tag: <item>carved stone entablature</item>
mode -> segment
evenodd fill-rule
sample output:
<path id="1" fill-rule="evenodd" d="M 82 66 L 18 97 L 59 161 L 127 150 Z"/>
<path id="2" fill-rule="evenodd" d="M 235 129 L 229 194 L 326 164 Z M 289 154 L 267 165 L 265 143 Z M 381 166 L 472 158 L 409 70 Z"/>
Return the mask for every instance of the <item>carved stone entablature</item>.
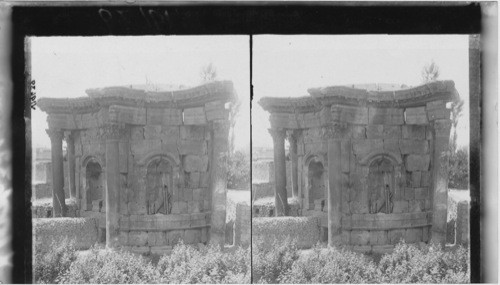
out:
<path id="1" fill-rule="evenodd" d="M 321 130 L 321 136 L 325 139 L 341 139 L 346 138 L 349 134 L 349 129 L 347 124 L 333 124 L 333 125 L 326 127 L 322 127 Z"/>
<path id="2" fill-rule="evenodd" d="M 442 137 L 449 138 L 451 126 L 452 125 L 451 120 L 447 119 L 443 119 L 439 120 L 435 120 L 433 126 L 435 132 L 435 136 L 438 137 Z"/>
<path id="3" fill-rule="evenodd" d="M 98 132 L 98 136 L 100 139 L 107 140 L 118 140 L 126 136 L 127 132 L 127 128 L 123 125 L 115 124 L 107 124 L 100 127 L 99 128 Z"/>
<path id="4" fill-rule="evenodd" d="M 46 132 L 49 136 L 51 140 L 60 141 L 64 138 L 64 132 L 60 129 L 48 128 L 50 129 L 46 129 Z"/>
<path id="5" fill-rule="evenodd" d="M 111 87 L 87 90 L 88 97 L 70 98 L 40 98 L 37 102 L 37 106 L 43 111 L 49 114 L 77 114 L 94 113 L 105 107 L 113 105 L 128 107 L 142 108 L 146 107 L 163 108 L 173 108 L 180 109 L 198 107 L 204 107 L 207 103 L 216 101 L 229 102 L 235 100 L 235 92 L 232 82 L 228 81 L 215 81 L 207 84 L 192 88 L 181 90 L 162 92 L 147 92 L 143 90 L 126 87 Z"/>
<path id="6" fill-rule="evenodd" d="M 310 97 L 290 98 L 262 98 L 259 102 L 263 109 L 271 113 L 297 113 L 318 112 L 325 106 L 337 105 L 361 107 L 396 108 L 416 107 L 425 106 L 428 102 L 437 101 L 442 101 L 447 102 L 455 100 L 458 95 L 453 81 L 436 81 L 416 87 L 402 90 L 377 92 L 343 86 L 337 86 L 321 88 L 313 88 L 308 90 Z"/>
<path id="7" fill-rule="evenodd" d="M 284 141 L 284 140 L 286 137 L 286 130 L 284 129 L 269 128 L 268 130 L 272 137 L 274 141 Z"/>
<path id="8" fill-rule="evenodd" d="M 64 140 L 68 143 L 73 142 L 76 136 L 76 134 L 72 132 L 64 132 Z"/>

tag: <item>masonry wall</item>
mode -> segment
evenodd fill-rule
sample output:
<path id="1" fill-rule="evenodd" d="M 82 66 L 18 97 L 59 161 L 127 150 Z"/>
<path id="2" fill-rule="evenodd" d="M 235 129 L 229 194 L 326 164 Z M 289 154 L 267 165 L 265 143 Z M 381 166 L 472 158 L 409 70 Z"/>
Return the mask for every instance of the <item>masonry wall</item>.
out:
<path id="1" fill-rule="evenodd" d="M 211 131 L 207 122 L 207 116 L 215 116 L 202 107 L 187 109 L 162 109 L 148 108 L 144 113 L 133 111 L 126 133 L 119 142 L 119 163 L 121 178 L 121 188 L 119 208 L 120 214 L 120 244 L 138 252 L 166 252 L 181 239 L 187 244 L 207 243 L 209 234 L 211 205 L 211 196 L 209 192 L 210 168 Z M 106 140 L 99 134 L 98 121 L 109 113 L 102 110 L 93 115 L 96 123 L 90 125 L 88 129 L 77 131 L 75 137 L 76 184 L 79 190 L 82 210 L 93 211 L 97 209 L 86 209 L 86 160 L 92 156 L 101 165 L 103 172 L 103 192 L 106 188 L 105 174 L 106 170 Z M 147 195 L 147 168 L 150 161 L 159 156 L 165 158 L 172 167 L 172 201 L 171 213 L 167 215 L 162 214 L 148 215 L 146 203 Z M 100 213 L 105 212 L 106 208 L 102 207 Z"/>
<path id="2" fill-rule="evenodd" d="M 427 242 L 430 237 L 429 233 L 432 220 L 432 185 L 433 147 L 434 141 L 431 120 L 449 118 L 449 113 L 443 101 L 428 103 L 425 107 L 396 108 L 353 107 L 335 105 L 316 113 L 303 114 L 302 134 L 298 141 L 299 181 L 303 199 L 307 198 L 307 159 L 315 155 L 324 163 L 326 177 L 328 177 L 327 168 L 328 139 L 325 135 L 324 122 L 334 121 L 346 125 L 345 133 L 341 139 L 341 153 L 342 191 L 342 243 L 354 245 L 365 251 L 378 250 L 377 246 L 392 245 L 396 243 L 402 238 L 409 242 Z M 378 155 L 389 156 L 397 162 L 393 162 L 394 171 L 393 192 L 393 211 L 389 214 L 370 214 L 368 191 L 370 166 L 366 164 L 370 157 Z M 328 197 L 326 186 L 324 198 Z M 327 212 L 326 206 L 323 212 L 324 216 Z"/>

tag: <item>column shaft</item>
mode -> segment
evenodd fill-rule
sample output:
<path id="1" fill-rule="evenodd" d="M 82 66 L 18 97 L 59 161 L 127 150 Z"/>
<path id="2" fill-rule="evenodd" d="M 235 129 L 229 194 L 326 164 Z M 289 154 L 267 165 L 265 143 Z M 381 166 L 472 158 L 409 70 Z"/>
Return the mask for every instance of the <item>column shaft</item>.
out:
<path id="1" fill-rule="evenodd" d="M 63 159 L 62 144 L 63 134 L 61 130 L 52 130 L 50 129 L 46 131 L 49 135 L 51 140 L 51 148 L 52 182 L 52 186 L 53 190 L 52 194 L 53 200 L 53 217 L 64 217 L 66 214 L 65 196 L 64 189 L 63 164 Z"/>
<path id="2" fill-rule="evenodd" d="M 225 243 L 226 213 L 227 189 L 227 172 L 226 170 L 227 164 L 228 138 L 229 124 L 226 120 L 214 120 L 212 126 L 213 126 L 212 135 L 212 148 L 210 168 L 210 179 L 209 190 L 211 193 L 212 201 L 210 234 L 209 243 L 223 247 Z"/>
<path id="3" fill-rule="evenodd" d="M 292 193 L 293 197 L 298 197 L 299 188 L 298 185 L 298 165 L 297 144 L 297 140 L 295 136 L 296 135 L 292 135 L 289 141 L 290 143 L 290 148 L 291 166 L 292 186 Z"/>
<path id="4" fill-rule="evenodd" d="M 271 129 L 270 132 L 273 138 L 274 159 L 275 181 L 275 216 L 286 216 L 288 207 L 287 195 L 286 184 L 286 174 L 285 153 L 284 142 L 285 134 L 285 130 L 275 130 Z"/>
<path id="5" fill-rule="evenodd" d="M 341 239 L 341 188 L 342 175 L 341 174 L 341 139 L 328 138 L 328 143 L 328 218 L 328 241 L 329 247 L 340 243 Z"/>
<path id="6" fill-rule="evenodd" d="M 75 173 L 75 149 L 74 140 L 72 134 L 70 134 L 66 136 L 67 148 L 68 168 L 69 178 L 69 189 L 70 197 L 73 198 L 77 198 L 76 194 Z"/>
<path id="7" fill-rule="evenodd" d="M 106 163 L 105 167 L 106 175 L 106 193 L 105 197 L 106 207 L 106 246 L 109 248 L 116 248 L 119 244 L 119 222 L 120 216 L 119 212 L 120 192 L 119 156 L 119 139 L 123 131 L 119 126 L 109 125 L 102 128 L 102 130 L 106 139 Z"/>
<path id="8" fill-rule="evenodd" d="M 432 177 L 433 195 L 433 211 L 431 241 L 437 243 L 444 245 L 446 241 L 447 217 L 448 187 L 448 174 L 449 152 L 449 136 L 451 124 L 450 120 L 444 119 L 446 120 L 436 120 L 434 124 L 434 140 L 433 169 Z"/>

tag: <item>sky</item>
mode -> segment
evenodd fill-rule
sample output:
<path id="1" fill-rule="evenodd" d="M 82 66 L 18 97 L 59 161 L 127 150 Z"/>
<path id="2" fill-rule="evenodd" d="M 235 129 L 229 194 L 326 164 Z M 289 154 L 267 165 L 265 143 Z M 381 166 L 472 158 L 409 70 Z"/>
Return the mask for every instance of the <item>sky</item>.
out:
<path id="1" fill-rule="evenodd" d="M 407 35 L 355 35 L 343 36 L 329 35 L 325 36 L 297 35 L 288 36 L 272 35 L 261 35 L 253 37 L 253 75 L 254 99 L 252 103 L 252 146 L 272 147 L 272 139 L 267 130 L 270 126 L 269 121 L 269 113 L 263 110 L 257 102 L 263 97 L 291 97 L 308 96 L 307 89 L 317 87 L 353 84 L 376 83 L 388 83 L 405 84 L 409 86 L 417 86 L 421 84 L 421 72 L 423 67 L 433 61 L 439 66 L 440 72 L 439 80 L 453 80 L 460 97 L 465 101 L 463 111 L 457 129 L 457 145 L 467 147 L 469 139 L 469 120 L 468 39 L 468 35 Z"/>
<path id="2" fill-rule="evenodd" d="M 217 70 L 217 80 L 228 80 L 232 81 L 237 94 L 242 101 L 235 128 L 235 149 L 248 149 L 250 145 L 250 53 L 248 36 L 133 36 L 127 37 L 108 36 L 104 37 L 31 37 L 31 55 L 32 79 L 36 80 L 36 99 L 44 97 L 61 98 L 86 97 L 85 89 L 113 86 L 137 84 L 157 84 L 195 86 L 201 85 L 200 70 L 211 61 Z M 46 113 L 38 109 L 32 111 L 32 147 L 50 147 L 50 140 L 44 129 L 48 129 Z"/>

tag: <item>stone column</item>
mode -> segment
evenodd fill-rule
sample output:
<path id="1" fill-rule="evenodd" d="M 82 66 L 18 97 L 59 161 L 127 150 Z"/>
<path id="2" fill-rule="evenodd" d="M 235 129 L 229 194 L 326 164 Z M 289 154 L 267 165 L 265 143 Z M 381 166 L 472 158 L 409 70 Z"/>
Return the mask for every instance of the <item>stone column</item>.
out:
<path id="1" fill-rule="evenodd" d="M 433 198 L 432 196 L 433 203 L 432 207 L 433 211 L 432 225 L 431 242 L 438 243 L 444 245 L 446 241 L 447 215 L 448 189 L 448 175 L 449 153 L 449 138 L 451 125 L 451 121 L 448 119 L 442 119 L 438 120 L 435 120 L 433 125 L 434 129 L 434 147 L 432 176 Z"/>
<path id="2" fill-rule="evenodd" d="M 77 198 L 76 194 L 75 173 L 75 154 L 74 135 L 70 132 L 65 134 L 65 138 L 67 145 L 68 170 L 69 178 L 69 189 L 70 197 L 73 198 Z"/>
<path id="3" fill-rule="evenodd" d="M 285 134 L 285 130 L 281 129 L 269 129 L 270 134 L 273 138 L 274 162 L 275 184 L 275 216 L 286 216 L 288 207 L 287 197 L 286 182 L 286 175 L 285 152 L 284 144 Z"/>
<path id="4" fill-rule="evenodd" d="M 62 217 L 66 216 L 66 211 L 65 198 L 64 187 L 63 164 L 63 156 L 62 147 L 63 131 L 59 129 L 48 129 L 46 131 L 50 138 L 51 142 L 51 154 L 52 176 L 52 181 L 53 213 L 53 217 Z"/>
<path id="5" fill-rule="evenodd" d="M 298 133 L 297 131 L 293 131 L 288 134 L 288 140 L 290 144 L 291 171 L 292 193 L 293 197 L 298 197 L 299 188 L 298 185 L 298 165 L 297 144 Z"/>
<path id="6" fill-rule="evenodd" d="M 120 184 L 119 161 L 119 141 L 124 132 L 124 127 L 113 124 L 105 125 L 100 128 L 100 134 L 106 141 L 106 166 L 105 164 L 106 180 L 107 185 L 105 194 L 106 212 L 106 246 L 109 248 L 116 248 L 119 244 L 119 225 L 120 213 L 119 209 L 120 199 Z"/>
<path id="7" fill-rule="evenodd" d="M 212 123 L 212 130 L 211 134 L 212 138 L 212 150 L 210 166 L 210 180 L 209 189 L 212 199 L 210 237 L 209 243 L 223 247 L 225 243 L 226 211 L 227 191 L 226 187 L 227 181 L 227 166 L 228 142 L 229 122 L 225 120 L 214 120 Z"/>
<path id="8" fill-rule="evenodd" d="M 345 126 L 336 125 L 329 128 L 325 129 L 325 136 L 328 140 L 328 151 L 327 155 L 328 161 L 328 245 L 332 246 L 340 244 L 341 240 L 341 216 L 342 194 L 342 179 L 341 156 L 341 145 L 342 137 L 345 131 Z"/>

